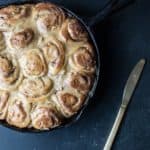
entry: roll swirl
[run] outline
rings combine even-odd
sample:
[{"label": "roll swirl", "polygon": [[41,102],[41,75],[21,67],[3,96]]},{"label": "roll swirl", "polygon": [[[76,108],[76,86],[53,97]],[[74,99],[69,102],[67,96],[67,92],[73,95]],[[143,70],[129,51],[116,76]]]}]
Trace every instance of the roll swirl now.
[{"label": "roll swirl", "polygon": [[81,24],[75,19],[67,19],[63,24],[60,30],[60,36],[62,40],[66,42],[66,41],[70,39],[74,41],[86,41],[87,39],[87,34]]},{"label": "roll swirl", "polygon": [[20,73],[20,68],[16,59],[14,56],[7,53],[1,53],[0,56],[0,79],[1,85],[0,83],[0,88],[6,90],[12,90],[16,88],[20,83],[23,77],[21,71]]},{"label": "roll swirl", "polygon": [[59,26],[61,26],[61,25],[65,19],[65,15],[62,9],[58,7],[55,5],[48,3],[40,3],[35,6],[35,17],[37,21],[37,23],[36,21],[37,27],[41,34],[42,33],[44,34],[51,30]]},{"label": "roll swirl", "polygon": [[48,63],[49,71],[50,74],[55,75],[61,70],[64,64],[65,58],[65,52],[63,46],[60,41],[57,40],[52,38],[42,49],[45,57]]},{"label": "roll swirl", "polygon": [[10,100],[10,103],[8,109],[7,118],[6,118],[8,123],[17,127],[24,128],[28,126],[30,122],[30,117],[29,112],[30,114],[31,105],[25,101],[27,100],[24,99],[24,97],[17,95],[13,96]]},{"label": "roll swirl", "polygon": [[32,41],[34,36],[34,33],[32,29],[28,28],[25,29],[19,32],[13,34],[11,38],[10,39],[10,43],[13,48],[18,49],[24,48],[29,45]]},{"label": "roll swirl", "polygon": [[29,51],[28,49],[20,59],[20,63],[23,71],[24,76],[29,78],[36,77],[40,77],[46,74],[47,72],[47,65],[44,58],[42,53],[41,53],[39,49],[30,49]]},{"label": "roll swirl", "polygon": [[52,81],[47,77],[42,77],[40,78],[36,78],[30,79],[28,78],[24,79],[19,89],[20,93],[24,95],[27,99],[30,102],[34,102],[41,101],[45,100],[46,97],[48,97],[51,91],[52,85]]},{"label": "roll swirl", "polygon": [[95,64],[94,53],[93,53],[91,45],[87,44],[83,45],[83,46],[78,48],[69,59],[69,65],[74,68],[74,69],[78,71],[93,72],[95,71]]},{"label": "roll swirl", "polygon": [[63,91],[59,91],[56,93],[56,97],[54,94],[52,97],[52,99],[56,105],[57,109],[60,110],[61,113],[66,117],[70,117],[75,114],[77,113],[77,110],[78,112],[80,108],[81,108],[84,101],[84,96],[78,93],[72,91],[62,90]]},{"label": "roll swirl", "polygon": [[48,104],[49,105],[40,104],[42,105],[39,105],[32,111],[31,116],[32,122],[32,126],[37,129],[44,130],[48,130],[49,128],[53,128],[57,126],[61,123],[58,114],[52,105]]},{"label": "roll swirl", "polygon": [[11,27],[15,27],[15,23],[19,20],[23,19],[27,17],[31,14],[31,5],[21,5],[19,6],[11,5],[5,8],[0,9],[0,29],[4,31],[11,31],[9,30],[13,28]]},{"label": "roll swirl", "polygon": [[85,94],[90,90],[92,83],[93,76],[90,74],[89,74],[82,72],[72,72],[68,74],[65,83],[66,81],[66,85],[74,89],[75,89],[80,92]]},{"label": "roll swirl", "polygon": [[6,47],[5,40],[2,32],[0,32],[0,51],[5,49]]},{"label": "roll swirl", "polygon": [[7,112],[8,107],[9,93],[5,91],[1,90],[0,91],[0,120],[1,120],[5,119]]}]

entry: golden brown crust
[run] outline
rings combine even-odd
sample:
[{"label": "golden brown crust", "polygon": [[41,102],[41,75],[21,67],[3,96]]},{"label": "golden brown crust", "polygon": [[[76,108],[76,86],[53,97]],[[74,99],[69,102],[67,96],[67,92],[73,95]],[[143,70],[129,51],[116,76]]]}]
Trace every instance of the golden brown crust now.
[{"label": "golden brown crust", "polygon": [[92,83],[92,78],[93,78],[91,74],[89,74],[82,72],[70,72],[72,73],[68,73],[70,74],[68,75],[66,80],[67,86],[71,86],[70,87],[75,89],[80,92],[85,94],[86,93],[88,92],[91,87]]},{"label": "golden brown crust", "polygon": [[60,35],[63,40],[66,41],[69,39],[76,41],[86,41],[87,39],[87,34],[80,23],[75,19],[69,19],[64,22],[60,31]]},{"label": "golden brown crust", "polygon": [[5,8],[0,9],[0,29],[6,31],[11,29],[9,29],[12,25],[16,25],[14,24],[19,20],[29,16],[30,14],[31,9],[31,5],[22,5],[18,6],[13,5],[9,6]]},{"label": "golden brown crust", "polygon": [[38,78],[30,79],[28,78],[24,79],[19,89],[20,93],[21,93],[26,97],[29,102],[33,102],[45,100],[45,96],[46,98],[50,93],[52,86],[52,81],[47,77],[41,77],[43,78]]},{"label": "golden brown crust", "polygon": [[23,54],[23,55],[20,60],[20,65],[21,63],[22,70],[24,74],[24,76],[25,76],[29,78],[35,77],[39,77],[44,76],[47,72],[47,65],[44,58],[42,52],[41,54],[40,50],[36,49],[31,49],[27,51]]},{"label": "golden brown crust", "polygon": [[40,3],[31,5],[30,4],[22,5],[13,5],[0,9],[0,119],[5,120],[11,125],[21,128],[32,128],[44,130],[58,126],[64,121],[78,112],[84,104],[87,95],[90,90],[94,80],[93,79],[95,71],[94,49],[90,43],[88,34],[82,24],[76,18],[72,17],[61,8],[51,3]]},{"label": "golden brown crust", "polygon": [[16,33],[13,35],[12,36],[10,40],[10,42],[13,48],[19,49],[22,48],[26,47],[27,45],[31,43],[34,36],[34,33],[32,29],[28,28],[24,29],[23,31]]},{"label": "golden brown crust", "polygon": [[2,32],[0,32],[0,51],[5,49],[6,47],[5,43],[4,36]]},{"label": "golden brown crust", "polygon": [[49,105],[39,105],[32,111],[31,116],[32,122],[32,126],[37,129],[43,130],[47,130],[47,129],[56,127],[57,126],[61,123],[58,114],[52,105],[48,104]]},{"label": "golden brown crust", "polygon": [[8,108],[7,121],[8,123],[17,127],[23,128],[27,127],[30,122],[30,118],[29,114],[30,110],[30,104],[26,102],[26,100],[21,96],[14,96],[16,97],[12,97],[10,101],[9,107]]},{"label": "golden brown crust", "polygon": [[60,26],[65,19],[65,15],[61,8],[58,7],[52,4],[46,3],[40,3],[35,6],[35,10],[37,23],[37,27],[38,29],[41,33],[45,33],[53,28],[57,28],[55,27]]},{"label": "golden brown crust", "polygon": [[65,117],[70,117],[76,113],[77,113],[77,112],[81,107],[84,101],[84,95],[78,94],[80,93],[76,93],[74,92],[73,94],[73,91],[65,90],[61,91],[58,91],[56,94],[56,96],[52,95],[54,96],[52,97],[53,101],[56,105],[56,106],[61,112]]},{"label": "golden brown crust", "polygon": [[11,54],[5,53],[1,53],[0,56],[0,83],[1,81],[0,88],[3,89],[8,90],[15,89],[21,81],[22,79],[22,74],[20,73],[20,69],[17,61],[15,57],[10,55]]},{"label": "golden brown crust", "polygon": [[95,71],[95,63],[94,54],[93,54],[91,45],[87,44],[84,45],[76,50],[73,54],[69,59],[69,63],[71,66],[72,67],[76,70],[78,71],[93,72]]},{"label": "golden brown crust", "polygon": [[8,105],[9,93],[5,91],[0,90],[0,120],[6,119],[5,118],[7,111]]},{"label": "golden brown crust", "polygon": [[51,39],[42,49],[48,64],[49,69],[49,73],[54,75],[58,73],[62,68],[64,64],[65,56],[65,52],[63,47],[60,41],[59,41],[55,39]]}]

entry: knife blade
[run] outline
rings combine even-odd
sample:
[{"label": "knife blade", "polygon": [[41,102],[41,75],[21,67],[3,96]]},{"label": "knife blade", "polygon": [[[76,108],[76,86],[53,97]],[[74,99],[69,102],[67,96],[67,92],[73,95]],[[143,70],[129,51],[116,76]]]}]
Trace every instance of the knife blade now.
[{"label": "knife blade", "polygon": [[114,141],[115,138],[120,125],[125,112],[128,105],[135,90],[137,84],[139,80],[143,69],[145,64],[145,59],[141,59],[135,66],[130,74],[125,86],[122,99],[122,102],[120,107],[116,118],[110,133],[108,137],[105,145],[103,149],[104,150],[110,150]]},{"label": "knife blade", "polygon": [[134,68],[129,77],[127,81],[124,89],[122,103],[122,107],[127,107],[128,104],[130,100],[135,89],[141,74],[145,64],[145,59],[141,59]]}]

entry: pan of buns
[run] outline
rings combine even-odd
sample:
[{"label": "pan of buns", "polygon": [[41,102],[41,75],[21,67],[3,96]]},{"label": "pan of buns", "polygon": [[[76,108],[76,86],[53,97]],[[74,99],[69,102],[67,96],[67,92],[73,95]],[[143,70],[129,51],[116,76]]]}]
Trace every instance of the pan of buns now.
[{"label": "pan of buns", "polygon": [[84,109],[94,94],[98,82],[100,70],[100,54],[91,29],[83,20],[71,11],[65,8],[49,2],[33,2],[29,2],[12,4],[10,5],[2,6],[0,10],[0,124],[1,124],[7,127],[21,131],[38,132],[48,131],[67,126],[79,119]]}]

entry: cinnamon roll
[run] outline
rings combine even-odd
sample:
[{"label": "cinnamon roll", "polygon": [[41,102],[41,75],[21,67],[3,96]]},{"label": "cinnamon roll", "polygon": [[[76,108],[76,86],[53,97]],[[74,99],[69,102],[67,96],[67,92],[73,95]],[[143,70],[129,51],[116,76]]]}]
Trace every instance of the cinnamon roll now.
[{"label": "cinnamon roll", "polygon": [[7,118],[6,118],[8,123],[15,126],[20,128],[24,128],[28,126],[30,122],[30,117],[29,112],[30,114],[31,105],[28,103],[27,102],[24,98],[25,97],[23,97],[19,95],[14,95],[16,96],[11,97],[10,102],[8,109]]},{"label": "cinnamon roll", "polygon": [[55,5],[48,3],[40,3],[35,6],[35,16],[34,14],[36,21],[37,27],[39,31],[39,32],[44,34],[53,29],[59,26],[61,26],[62,23],[65,19],[65,14],[62,9],[58,7]]},{"label": "cinnamon roll", "polygon": [[72,72],[68,74],[65,83],[66,81],[66,85],[74,89],[75,89],[80,92],[85,94],[90,90],[92,83],[93,76],[90,74],[89,74],[82,72]]},{"label": "cinnamon roll", "polygon": [[27,50],[22,57],[21,56],[20,62],[23,72],[24,76],[29,78],[34,77],[40,77],[46,74],[47,72],[47,65],[44,58],[42,52],[41,54],[40,50],[36,49],[29,49],[31,50]]},{"label": "cinnamon roll", "polygon": [[2,32],[0,32],[0,51],[5,49],[6,46],[5,43],[4,37]]},{"label": "cinnamon roll", "polygon": [[1,85],[0,83],[0,88],[6,90],[14,90],[20,83],[22,79],[22,76],[23,78],[21,71],[20,73],[20,69],[17,61],[15,57],[14,56],[7,53],[1,53],[0,56],[0,81]]},{"label": "cinnamon roll", "polygon": [[60,41],[59,41],[55,39],[51,39],[42,49],[45,57],[48,63],[49,71],[50,74],[55,75],[61,70],[64,64],[65,56],[65,52],[63,47]]},{"label": "cinnamon roll", "polygon": [[32,29],[28,28],[27,28],[22,31],[16,33],[12,35],[12,37],[10,39],[10,43],[13,48],[17,49],[24,48],[32,42],[34,35],[34,33]]},{"label": "cinnamon roll", "polygon": [[89,45],[84,45],[76,50],[73,54],[74,55],[70,56],[69,61],[69,65],[73,68],[78,71],[93,72],[95,71],[95,63],[94,54],[92,50],[90,45],[88,44]]},{"label": "cinnamon roll", "polygon": [[60,125],[61,122],[57,111],[56,110],[53,105],[47,104],[48,105],[40,104],[42,105],[37,105],[35,109],[33,110],[31,114],[32,126],[37,129],[43,130],[47,130],[47,129],[56,127],[56,126]]},{"label": "cinnamon roll", "polygon": [[0,120],[6,119],[5,118],[7,112],[8,106],[9,93],[5,91],[1,90],[0,91]]},{"label": "cinnamon roll", "polygon": [[66,40],[70,39],[74,41],[86,41],[87,39],[87,34],[80,23],[75,19],[67,19],[63,24],[60,31],[60,36],[63,41],[68,41]]},{"label": "cinnamon roll", "polygon": [[41,101],[45,100],[45,98],[49,96],[51,91],[52,85],[52,81],[47,77],[43,77],[39,78],[35,78],[31,79],[28,78],[24,79],[19,89],[20,93],[24,95],[30,103],[31,102]]},{"label": "cinnamon roll", "polygon": [[75,114],[77,113],[82,106],[84,101],[84,96],[76,92],[68,90],[64,90],[62,91],[58,91],[55,96],[54,94],[52,97],[52,99],[55,104],[57,108],[62,114],[63,115],[66,117],[70,117]]},{"label": "cinnamon roll", "polygon": [[28,17],[30,13],[31,9],[31,5],[20,5],[18,6],[13,5],[9,6],[5,8],[0,9],[0,30],[7,31],[9,31],[12,27],[13,26],[15,27],[16,22],[19,20],[23,20],[23,19]]}]

